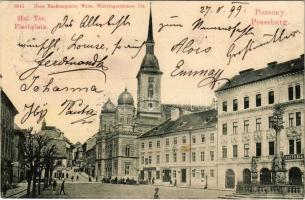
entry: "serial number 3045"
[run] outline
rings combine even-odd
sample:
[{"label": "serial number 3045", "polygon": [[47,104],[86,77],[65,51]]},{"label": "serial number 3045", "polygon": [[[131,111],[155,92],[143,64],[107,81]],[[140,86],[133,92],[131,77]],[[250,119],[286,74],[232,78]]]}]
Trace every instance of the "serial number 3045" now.
[{"label": "serial number 3045", "polygon": [[14,8],[24,8],[24,4],[14,4]]}]

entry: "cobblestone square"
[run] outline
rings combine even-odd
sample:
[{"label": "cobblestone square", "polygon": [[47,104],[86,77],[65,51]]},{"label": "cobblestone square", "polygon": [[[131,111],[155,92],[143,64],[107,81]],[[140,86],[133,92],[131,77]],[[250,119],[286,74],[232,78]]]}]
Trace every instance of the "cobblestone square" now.
[{"label": "cobblestone square", "polygon": [[155,187],[159,187],[159,198],[166,199],[178,199],[182,198],[205,199],[209,199],[216,198],[225,194],[229,194],[233,192],[227,191],[210,190],[189,188],[169,187],[164,186],[142,185],[128,185],[112,184],[98,183],[94,182],[92,183],[66,183],[65,191],[67,195],[59,195],[59,189],[58,187],[56,193],[50,190],[46,190],[42,192],[41,198],[122,198],[137,199],[148,198],[152,199],[154,195],[154,191]]}]

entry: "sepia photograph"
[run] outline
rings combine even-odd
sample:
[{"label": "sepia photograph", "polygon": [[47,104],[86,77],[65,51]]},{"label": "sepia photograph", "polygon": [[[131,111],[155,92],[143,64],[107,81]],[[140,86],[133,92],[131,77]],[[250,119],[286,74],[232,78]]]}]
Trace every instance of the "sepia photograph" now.
[{"label": "sepia photograph", "polygon": [[0,1],[0,54],[1,194],[1,198],[118,199],[305,199],[305,115],[304,30],[304,1]]}]

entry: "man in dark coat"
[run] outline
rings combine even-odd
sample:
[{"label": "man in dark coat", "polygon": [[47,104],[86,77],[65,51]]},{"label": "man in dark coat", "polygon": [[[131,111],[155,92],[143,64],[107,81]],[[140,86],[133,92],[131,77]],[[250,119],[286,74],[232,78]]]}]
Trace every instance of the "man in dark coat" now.
[{"label": "man in dark coat", "polygon": [[65,181],[64,179],[61,185],[60,194],[63,192],[64,196],[65,194],[66,196],[64,188],[65,187],[64,183],[65,185]]}]

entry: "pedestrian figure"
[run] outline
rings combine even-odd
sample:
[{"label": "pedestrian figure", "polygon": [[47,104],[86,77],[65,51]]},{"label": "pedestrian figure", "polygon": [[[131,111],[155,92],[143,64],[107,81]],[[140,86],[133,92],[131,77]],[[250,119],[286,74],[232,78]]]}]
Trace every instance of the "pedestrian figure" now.
[{"label": "pedestrian figure", "polygon": [[152,183],[153,185],[155,180],[153,176],[152,181]]},{"label": "pedestrian figure", "polygon": [[159,188],[157,186],[155,189],[154,199],[159,199],[159,193],[158,195]]},{"label": "pedestrian figure", "polygon": [[63,192],[64,196],[65,194],[66,196],[64,188],[65,187],[64,183],[65,185],[65,181],[64,179],[61,185],[60,194]]},{"label": "pedestrian figure", "polygon": [[96,182],[98,182],[98,179],[96,175]]},{"label": "pedestrian figure", "polygon": [[2,189],[3,197],[5,197],[8,189],[8,183],[6,182],[2,185]]},{"label": "pedestrian figure", "polygon": [[91,176],[89,176],[89,182],[93,181],[91,180]]},{"label": "pedestrian figure", "polygon": [[53,191],[56,191],[57,183],[55,179],[53,181]]},{"label": "pedestrian figure", "polygon": [[74,177],[74,176],[71,176],[71,180],[73,183]]},{"label": "pedestrian figure", "polygon": [[77,182],[79,180],[79,176],[77,174],[76,178]]}]

